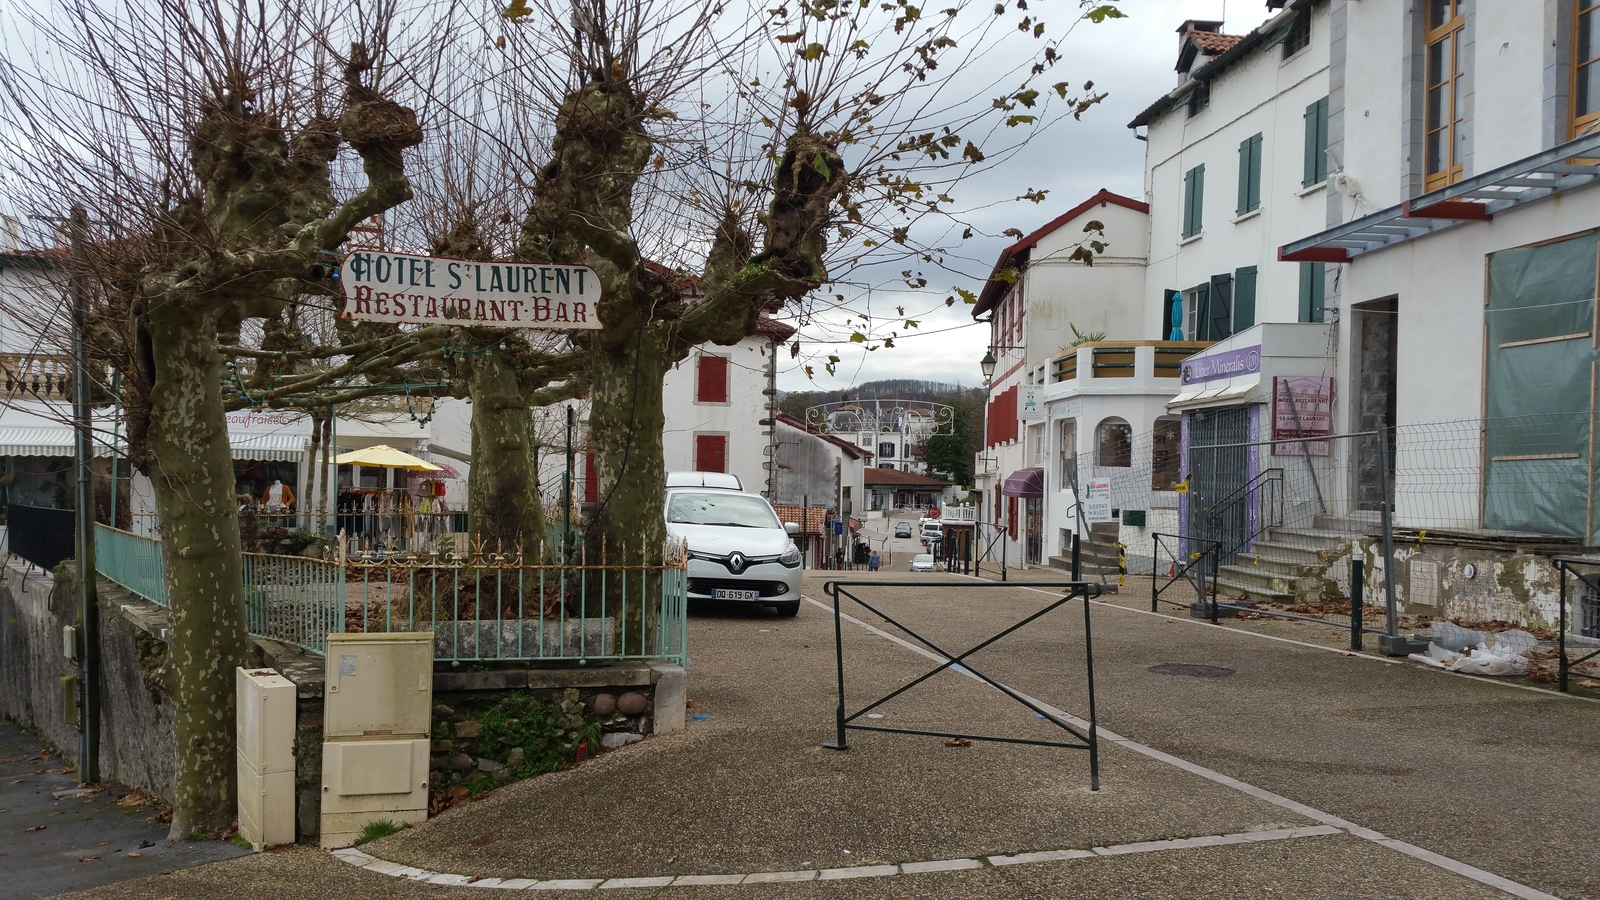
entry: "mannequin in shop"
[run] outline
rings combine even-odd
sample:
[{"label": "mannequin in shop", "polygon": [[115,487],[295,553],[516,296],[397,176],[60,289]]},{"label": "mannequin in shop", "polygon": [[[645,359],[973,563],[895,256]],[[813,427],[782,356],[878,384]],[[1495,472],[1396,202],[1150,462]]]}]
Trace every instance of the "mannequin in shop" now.
[{"label": "mannequin in shop", "polygon": [[262,497],[262,503],[268,511],[281,511],[293,505],[295,501],[293,491],[279,480],[275,480],[266,490]]}]

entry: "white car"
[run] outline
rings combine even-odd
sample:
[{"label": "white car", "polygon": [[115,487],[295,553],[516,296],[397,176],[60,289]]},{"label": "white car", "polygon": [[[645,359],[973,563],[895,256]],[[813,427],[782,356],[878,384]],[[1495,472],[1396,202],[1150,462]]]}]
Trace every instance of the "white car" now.
[{"label": "white car", "polygon": [[766,498],[739,490],[737,478],[696,473],[669,473],[665,501],[668,536],[688,543],[688,594],[691,599],[731,600],[772,606],[781,616],[795,616],[799,610],[802,574],[801,556],[791,537],[800,527],[795,523],[782,523]]},{"label": "white car", "polygon": [[911,559],[910,572],[930,572],[934,571],[935,560],[933,554],[917,554]]}]

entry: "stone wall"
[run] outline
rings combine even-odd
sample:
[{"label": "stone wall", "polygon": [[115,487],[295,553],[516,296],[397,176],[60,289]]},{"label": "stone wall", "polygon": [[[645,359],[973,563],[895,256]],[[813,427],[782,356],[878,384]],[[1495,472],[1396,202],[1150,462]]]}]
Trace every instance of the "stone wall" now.
[{"label": "stone wall", "polygon": [[[97,588],[100,611],[101,710],[100,777],[140,788],[163,798],[171,795],[176,766],[172,701],[162,687],[159,668],[165,657],[166,612],[101,579]],[[63,627],[79,623],[75,581],[67,574],[58,579],[14,559],[5,564],[0,582],[0,715],[27,727],[74,765],[79,761],[79,727],[63,723],[60,677],[78,673],[78,667],[63,654]]]},{"label": "stone wall", "polygon": [[[1514,550],[1456,546],[1438,542],[1397,540],[1394,552],[1397,577],[1395,588],[1398,610],[1405,615],[1421,615],[1472,623],[1504,622],[1535,630],[1555,630],[1558,621],[1559,577],[1549,557]],[[1298,600],[1327,601],[1350,596],[1349,564],[1353,553],[1360,553],[1365,561],[1363,594],[1367,608],[1385,607],[1385,566],[1380,539],[1368,538],[1349,542],[1338,551],[1326,554],[1323,562],[1307,569],[1295,586]]]}]

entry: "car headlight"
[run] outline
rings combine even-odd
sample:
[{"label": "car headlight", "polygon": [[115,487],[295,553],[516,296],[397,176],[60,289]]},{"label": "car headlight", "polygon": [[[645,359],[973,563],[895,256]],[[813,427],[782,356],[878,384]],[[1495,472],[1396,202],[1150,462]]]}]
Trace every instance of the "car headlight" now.
[{"label": "car headlight", "polygon": [[792,542],[789,547],[785,550],[778,560],[781,564],[787,567],[798,567],[801,562],[801,558],[800,551]]}]

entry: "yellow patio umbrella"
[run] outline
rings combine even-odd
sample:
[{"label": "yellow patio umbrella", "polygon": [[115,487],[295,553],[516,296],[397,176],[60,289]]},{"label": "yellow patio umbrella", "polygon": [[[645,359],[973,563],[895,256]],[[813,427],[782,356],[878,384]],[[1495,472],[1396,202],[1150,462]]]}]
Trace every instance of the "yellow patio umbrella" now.
[{"label": "yellow patio umbrella", "polygon": [[442,471],[442,467],[428,462],[406,452],[384,445],[376,445],[341,454],[336,457],[335,462],[340,465],[351,464],[370,467],[393,468],[420,471]]}]

